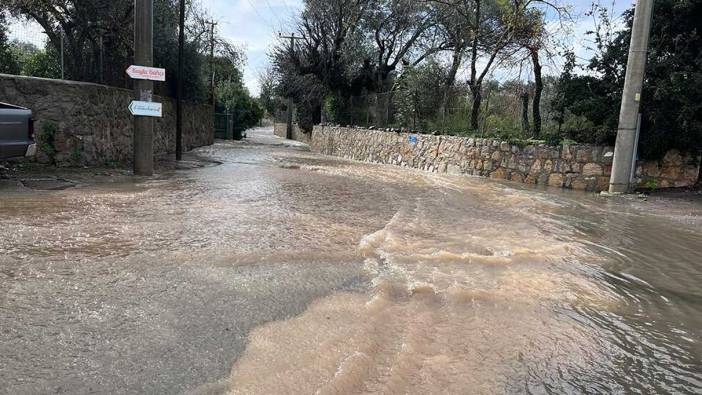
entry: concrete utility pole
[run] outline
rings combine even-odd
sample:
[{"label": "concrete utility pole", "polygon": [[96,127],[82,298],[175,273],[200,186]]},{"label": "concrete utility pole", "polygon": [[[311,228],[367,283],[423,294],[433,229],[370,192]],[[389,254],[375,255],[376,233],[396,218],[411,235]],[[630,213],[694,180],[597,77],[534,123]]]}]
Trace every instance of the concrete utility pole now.
[{"label": "concrete utility pole", "polygon": [[624,87],[611,177],[609,193],[627,193],[631,191],[632,171],[636,158],[637,132],[641,95],[647,57],[653,5],[653,0],[637,0],[635,12]]},{"label": "concrete utility pole", "polygon": [[[287,113],[286,120],[287,124],[286,135],[286,139],[292,139],[293,125],[293,105],[294,105],[292,97],[289,97],[287,101]],[[295,40],[303,40],[305,37],[296,37],[294,32],[289,36],[283,36],[282,33],[279,33],[279,37],[283,39],[290,39],[290,50],[291,56],[294,55]]]},{"label": "concrete utility pole", "polygon": [[180,0],[179,7],[180,7],[179,24],[179,41],[178,64],[177,96],[176,133],[176,160],[178,161],[182,160],[183,149],[182,140],[183,96],[184,63],[184,42],[185,6],[185,0]]},{"label": "concrete utility pole", "polygon": [[[135,64],[149,67],[153,66],[153,0],[135,0]],[[154,167],[153,148],[153,119],[149,117],[137,116],[134,121],[134,174],[149,176],[153,174]],[[149,80],[135,80],[135,88],[136,100],[148,102],[152,101],[153,89],[153,82]]]}]

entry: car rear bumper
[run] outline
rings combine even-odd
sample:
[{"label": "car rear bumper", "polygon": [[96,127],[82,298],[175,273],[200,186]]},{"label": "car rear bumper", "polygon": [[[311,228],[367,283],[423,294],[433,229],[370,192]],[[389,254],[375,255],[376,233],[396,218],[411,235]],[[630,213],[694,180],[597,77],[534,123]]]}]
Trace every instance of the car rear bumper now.
[{"label": "car rear bumper", "polygon": [[30,140],[13,140],[9,141],[5,140],[0,140],[0,159],[4,159],[17,158],[27,156],[31,156],[35,154],[37,149],[35,143]]},{"label": "car rear bumper", "polygon": [[33,157],[36,155],[37,151],[37,145],[35,144],[30,144],[27,148],[25,155],[25,157]]}]

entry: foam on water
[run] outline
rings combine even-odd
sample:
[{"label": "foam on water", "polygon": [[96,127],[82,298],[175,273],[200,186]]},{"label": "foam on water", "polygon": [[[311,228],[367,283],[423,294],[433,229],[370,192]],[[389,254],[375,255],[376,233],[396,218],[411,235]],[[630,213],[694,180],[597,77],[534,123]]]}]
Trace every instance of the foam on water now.
[{"label": "foam on water", "polygon": [[596,196],[356,162],[321,156],[271,137],[270,130],[250,131],[248,142],[219,142],[198,152],[221,165],[168,173],[149,179],[81,183],[81,187],[62,191],[0,193],[0,393],[96,392],[101,393],[282,393],[612,393],[702,393],[702,291],[700,204],[601,199]]}]

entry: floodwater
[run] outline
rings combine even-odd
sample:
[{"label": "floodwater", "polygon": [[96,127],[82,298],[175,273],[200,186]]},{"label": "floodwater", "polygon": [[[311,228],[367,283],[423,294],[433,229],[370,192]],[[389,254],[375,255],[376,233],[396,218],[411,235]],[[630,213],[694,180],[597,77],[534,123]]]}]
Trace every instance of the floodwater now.
[{"label": "floodwater", "polygon": [[0,190],[0,393],[134,393],[257,394],[438,393],[702,393],[702,202],[677,198],[607,199],[593,195],[347,161],[313,154],[300,145],[273,138],[270,129],[256,129],[244,143],[222,142],[197,150],[198,157],[222,163],[195,169],[167,171],[153,178],[102,180],[59,191]]}]

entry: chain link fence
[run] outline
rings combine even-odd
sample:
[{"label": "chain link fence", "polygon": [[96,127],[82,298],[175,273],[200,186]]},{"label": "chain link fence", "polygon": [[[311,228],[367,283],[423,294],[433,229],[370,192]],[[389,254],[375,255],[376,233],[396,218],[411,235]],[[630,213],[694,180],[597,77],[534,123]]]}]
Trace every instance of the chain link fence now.
[{"label": "chain link fence", "polygon": [[[473,94],[466,88],[456,88],[448,91],[440,89],[428,92],[422,91],[405,90],[329,99],[324,104],[322,112],[322,122],[334,124],[381,128],[405,129],[442,134],[492,136],[510,138],[529,138],[533,124],[532,96],[524,94],[521,90],[509,86],[503,87],[496,85],[483,88],[477,119],[478,129],[472,128]],[[544,124],[552,118],[549,96],[551,92],[546,89],[540,107]],[[285,123],[285,112],[278,113],[276,118]],[[529,122],[525,125],[525,111]]]},{"label": "chain link fence", "polygon": [[[52,41],[39,25],[35,23],[10,20],[6,27],[3,59],[0,62],[0,72],[10,74],[56,79],[64,79],[66,75],[65,66],[65,34],[59,31]],[[95,69],[94,73],[100,75],[99,71]]]},{"label": "chain link fence", "polygon": [[[55,79],[61,79],[99,83],[118,87],[131,88],[131,82],[124,71],[129,66],[132,54],[131,34],[128,29],[108,29],[102,26],[91,25],[80,30],[65,32],[58,26],[53,26],[50,32],[46,32],[38,23],[11,18],[7,15],[5,26],[0,27],[0,45],[5,48],[0,64],[0,73]],[[155,47],[155,52],[161,49]],[[85,31],[90,33],[87,37]]]}]

